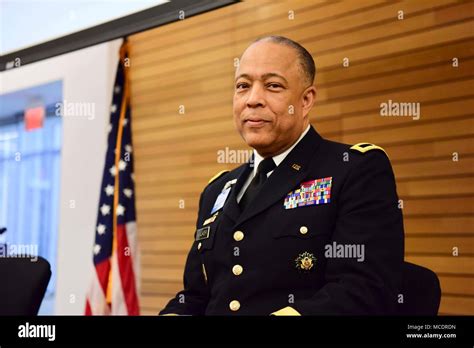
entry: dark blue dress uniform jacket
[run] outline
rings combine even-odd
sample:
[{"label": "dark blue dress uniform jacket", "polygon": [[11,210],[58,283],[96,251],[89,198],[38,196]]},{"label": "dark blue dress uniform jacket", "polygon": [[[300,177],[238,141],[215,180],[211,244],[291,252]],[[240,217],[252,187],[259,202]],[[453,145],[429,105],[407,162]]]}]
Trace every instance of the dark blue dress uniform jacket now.
[{"label": "dark blue dress uniform jacket", "polygon": [[[404,238],[402,214],[399,208],[394,176],[389,159],[382,149],[369,144],[352,149],[350,145],[324,140],[312,127],[269,177],[257,198],[241,212],[236,198],[252,169],[248,163],[222,175],[210,183],[201,194],[196,229],[208,226],[208,230],[195,235],[195,240],[188,255],[184,272],[184,287],[159,314],[198,315],[268,315],[272,314],[305,315],[369,315],[393,314],[397,305],[404,251]],[[299,188],[301,183],[332,176],[331,198],[329,203],[285,209],[284,201],[287,194]],[[365,254],[362,262],[353,257],[325,257],[326,245],[363,245]],[[231,190],[223,207],[212,219],[211,209],[226,183],[233,180]],[[311,267],[299,268],[297,258],[304,254],[310,256]]]}]

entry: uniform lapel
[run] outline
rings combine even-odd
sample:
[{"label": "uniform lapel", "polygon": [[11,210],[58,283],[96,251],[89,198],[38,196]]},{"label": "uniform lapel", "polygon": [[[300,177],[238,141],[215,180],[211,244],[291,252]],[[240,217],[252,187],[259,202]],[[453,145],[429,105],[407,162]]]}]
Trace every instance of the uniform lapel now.
[{"label": "uniform lapel", "polygon": [[234,223],[236,222],[241,213],[241,210],[237,202],[237,196],[245,182],[248,176],[253,169],[253,156],[252,154],[252,159],[247,163],[240,168],[237,174],[237,181],[235,185],[233,185],[231,192],[227,201],[223,208],[223,214],[227,215]]},{"label": "uniform lapel", "polygon": [[[250,203],[237,219],[237,226],[263,211],[285,196],[289,192],[301,183],[308,173],[311,160],[321,141],[321,136],[311,127],[308,132],[269,177],[255,200]],[[238,192],[236,189],[234,192]]]}]

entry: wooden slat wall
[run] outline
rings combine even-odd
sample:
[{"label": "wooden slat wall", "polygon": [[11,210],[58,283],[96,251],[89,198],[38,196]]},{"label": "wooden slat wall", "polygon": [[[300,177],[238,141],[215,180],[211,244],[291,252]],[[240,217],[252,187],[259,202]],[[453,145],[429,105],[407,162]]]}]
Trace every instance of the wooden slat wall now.
[{"label": "wooden slat wall", "polygon": [[[330,139],[347,143],[372,142],[384,147],[389,154],[396,174],[399,194],[404,203],[407,260],[430,268],[439,274],[443,294],[440,314],[474,314],[474,115],[474,3],[445,0],[419,1],[282,1],[247,1],[135,35],[130,38],[134,149],[135,153],[138,224],[142,255],[142,282],[141,305],[143,314],[156,314],[181,287],[183,267],[194,230],[199,194],[211,176],[220,170],[233,168],[238,164],[219,164],[216,151],[226,149],[248,149],[234,130],[232,121],[233,65],[250,41],[259,36],[273,34],[288,36],[303,44],[314,55],[318,70],[316,80],[318,91],[317,103],[311,114],[311,121],[322,135]],[[379,117],[380,103],[389,101],[421,102],[421,118],[415,121],[410,117]],[[342,67],[343,57],[350,58],[350,67]],[[459,58],[459,67],[452,67],[453,56]],[[453,152],[459,153],[459,162],[452,161]],[[397,20],[399,10],[404,11],[404,20]],[[452,256],[453,247],[459,248],[459,256]],[[288,11],[294,11],[294,20],[288,20]],[[185,114],[178,113],[180,105],[185,106]]]}]

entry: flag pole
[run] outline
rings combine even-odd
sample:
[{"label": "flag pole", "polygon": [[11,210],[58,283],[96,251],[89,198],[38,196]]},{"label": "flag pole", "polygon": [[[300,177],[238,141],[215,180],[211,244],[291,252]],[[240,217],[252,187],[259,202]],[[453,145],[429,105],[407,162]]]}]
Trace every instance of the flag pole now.
[{"label": "flag pole", "polygon": [[[124,38],[124,41],[120,49],[120,63],[123,67],[124,79],[124,94],[122,100],[118,125],[118,129],[117,140],[115,150],[115,170],[116,174],[114,178],[114,191],[113,210],[112,214],[113,218],[113,236],[112,251],[110,259],[113,260],[114,255],[117,251],[117,209],[120,192],[119,191],[119,163],[121,155],[121,148],[123,129],[123,122],[129,100],[129,84],[127,70],[125,66],[125,59],[128,58],[128,45],[127,38]],[[111,262],[111,268],[109,273],[106,296],[106,299],[109,304],[112,304],[112,292],[113,284],[112,286],[113,262]]]}]

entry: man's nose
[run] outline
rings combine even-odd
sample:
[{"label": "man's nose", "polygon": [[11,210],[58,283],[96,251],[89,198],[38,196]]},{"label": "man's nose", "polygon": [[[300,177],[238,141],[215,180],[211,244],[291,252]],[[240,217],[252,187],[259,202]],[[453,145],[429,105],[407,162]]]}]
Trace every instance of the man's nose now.
[{"label": "man's nose", "polygon": [[248,95],[247,102],[246,100],[247,107],[252,108],[259,107],[264,107],[265,105],[264,92],[263,87],[259,84],[254,84],[251,88]]}]

